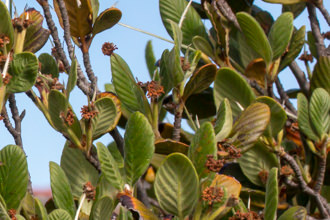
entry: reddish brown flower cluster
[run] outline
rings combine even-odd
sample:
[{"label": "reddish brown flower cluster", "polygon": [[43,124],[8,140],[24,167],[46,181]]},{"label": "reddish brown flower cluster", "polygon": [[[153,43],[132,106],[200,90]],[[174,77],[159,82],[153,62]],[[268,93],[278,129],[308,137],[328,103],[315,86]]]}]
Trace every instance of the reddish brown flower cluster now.
[{"label": "reddish brown flower cluster", "polygon": [[10,79],[13,77],[11,75],[7,73],[5,77],[4,76],[3,81],[4,85],[8,85],[10,81]]},{"label": "reddish brown flower cluster", "polygon": [[64,112],[61,112],[61,116],[68,125],[71,126],[74,122],[74,115],[73,111],[69,108],[67,112],[67,114],[65,117]]},{"label": "reddish brown flower cluster", "polygon": [[313,56],[311,54],[307,54],[305,51],[299,58],[301,60],[307,62],[307,61],[312,62],[313,62]]},{"label": "reddish brown flower cluster", "polygon": [[258,215],[256,212],[252,211],[246,212],[248,213],[243,213],[239,210],[238,209],[234,216],[230,217],[229,220],[263,220],[263,216],[262,215]]},{"label": "reddish brown flower cluster", "polygon": [[10,42],[10,41],[9,37],[3,34],[0,34],[0,48],[4,47],[4,46]]},{"label": "reddish brown flower cluster", "polygon": [[180,57],[181,67],[183,71],[186,71],[190,69],[190,64],[187,60],[186,61],[184,57]]},{"label": "reddish brown flower cluster", "polygon": [[260,179],[263,184],[266,184],[268,177],[268,172],[265,170],[261,170],[263,171],[260,171],[258,175]]},{"label": "reddish brown flower cluster", "polygon": [[23,31],[23,28],[26,28],[31,25],[34,21],[27,19],[23,19],[19,17],[17,18],[12,19],[12,23],[14,28],[15,29],[19,32]]},{"label": "reddish brown flower cluster", "polygon": [[215,203],[221,202],[222,199],[224,195],[224,192],[222,188],[218,187],[208,187],[204,189],[202,193],[202,200],[207,202],[209,206]]},{"label": "reddish brown flower cluster", "polygon": [[225,140],[223,141],[217,143],[218,150],[219,148],[218,155],[226,157],[226,158],[231,159],[240,158],[241,156],[241,150],[237,148],[233,145],[229,143]]},{"label": "reddish brown flower cluster", "polygon": [[280,171],[281,175],[288,176],[292,175],[294,173],[290,166],[286,165],[285,165],[283,166],[282,166]]},{"label": "reddish brown flower cluster", "polygon": [[322,34],[323,38],[330,40],[330,31],[327,32]]},{"label": "reddish brown flower cluster", "polygon": [[16,213],[16,210],[14,209],[10,209],[9,211],[8,209],[8,214],[11,219],[12,220],[17,220],[16,215],[15,217]]},{"label": "reddish brown flower cluster", "polygon": [[104,55],[111,56],[113,54],[114,50],[118,49],[117,46],[112,43],[107,42],[103,44],[102,47],[102,51]]},{"label": "reddish brown flower cluster", "polygon": [[165,94],[163,86],[161,86],[158,82],[154,81],[150,81],[152,82],[147,82],[147,95],[149,98],[156,99],[162,94]]},{"label": "reddish brown flower cluster", "polygon": [[97,109],[96,111],[95,108],[94,103],[90,103],[92,104],[90,106],[86,105],[84,105],[81,109],[81,114],[84,119],[93,119],[98,113]]},{"label": "reddish brown flower cluster", "polygon": [[86,199],[87,197],[88,201],[93,200],[95,200],[95,193],[96,195],[95,187],[92,186],[94,185],[90,184],[92,183],[88,181],[83,187],[83,191],[86,195]]},{"label": "reddish brown flower cluster", "polygon": [[214,159],[214,156],[212,155],[207,155],[207,160],[205,164],[205,165],[209,171],[215,172],[219,172],[224,165],[224,160],[222,159],[223,160],[218,160]]}]

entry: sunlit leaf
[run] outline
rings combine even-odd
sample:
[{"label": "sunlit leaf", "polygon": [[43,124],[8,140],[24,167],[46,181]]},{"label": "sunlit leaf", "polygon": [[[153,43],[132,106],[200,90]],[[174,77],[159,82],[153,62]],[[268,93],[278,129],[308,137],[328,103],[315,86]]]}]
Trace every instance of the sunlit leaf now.
[{"label": "sunlit leaf", "polygon": [[256,20],[250,15],[248,13],[244,12],[238,12],[236,16],[242,30],[245,36],[246,40],[249,45],[253,49],[264,59],[267,64],[269,64],[273,57],[272,50],[267,38],[263,30]]},{"label": "sunlit leaf", "polygon": [[43,204],[38,198],[34,198],[35,209],[35,213],[38,217],[38,219],[43,220],[48,220],[48,216],[47,211]]},{"label": "sunlit leaf", "polygon": [[248,107],[254,100],[255,96],[251,88],[248,84],[243,78],[242,76],[235,71],[229,68],[221,68],[217,73],[216,78],[214,84],[214,96],[215,104],[217,108],[219,107],[221,102],[226,98],[229,100],[231,107],[234,118],[242,111],[237,104],[237,102],[244,108]]},{"label": "sunlit leaf", "polygon": [[212,124],[209,122],[203,123],[196,133],[193,138],[188,152],[188,156],[194,165],[197,173],[200,179],[206,176],[208,173],[207,167],[205,166],[206,160],[207,162],[208,155],[213,155],[216,159],[217,152],[217,148],[215,138],[214,130]]},{"label": "sunlit leaf", "polygon": [[116,24],[118,23],[121,18],[122,14],[120,10],[116,8],[112,7],[111,7],[102,12],[96,19],[93,26],[92,31],[92,32],[94,36],[97,34],[101,33],[101,32],[111,28],[112,27]]},{"label": "sunlit leaf", "polygon": [[166,158],[158,170],[156,175],[156,179],[154,184],[156,196],[161,208],[167,212],[177,216],[182,219],[186,216],[191,213],[198,199],[198,191],[199,183],[197,174],[191,161],[187,157],[180,153],[173,153]]},{"label": "sunlit leaf", "polygon": [[[76,210],[75,204],[73,198],[72,191],[67,177],[62,169],[59,165],[54,162],[50,162],[49,164],[50,174],[50,179],[53,198],[56,207],[64,210],[69,213],[72,218],[74,217]],[[52,219],[51,217],[48,218]]]}]

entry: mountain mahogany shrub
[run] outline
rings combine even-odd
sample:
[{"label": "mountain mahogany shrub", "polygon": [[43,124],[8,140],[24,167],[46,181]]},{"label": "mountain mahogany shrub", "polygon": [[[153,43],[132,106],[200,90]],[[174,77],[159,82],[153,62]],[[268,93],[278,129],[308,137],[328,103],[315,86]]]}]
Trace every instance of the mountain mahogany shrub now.
[{"label": "mountain mahogany shrub", "polygon": [[[121,17],[121,11],[113,6],[99,13],[99,2],[95,0],[54,0],[54,8],[64,31],[65,45],[62,45],[51,16],[49,1],[37,0],[44,12],[29,9],[13,20],[5,4],[0,1],[0,68],[2,75],[0,79],[0,95],[1,119],[15,140],[15,145],[8,145],[0,151],[0,219],[86,219],[101,220],[113,218],[126,219],[290,219],[320,218],[325,219],[330,218],[329,165],[327,159],[329,150],[330,104],[330,51],[324,45],[324,39],[328,37],[328,33],[321,34],[315,11],[319,9],[326,21],[330,23],[328,13],[321,2],[278,0],[265,2],[283,4],[283,12],[275,21],[270,13],[254,5],[253,0],[245,1],[206,0],[199,2],[188,2],[184,0],[159,0],[160,13],[164,26],[174,41],[173,47],[165,50],[161,57],[155,58],[150,40],[146,46],[145,57],[151,81],[145,82],[136,81],[131,69],[121,56],[113,52],[118,48],[114,43],[106,42],[102,47],[102,52],[110,57],[112,77],[112,84],[105,84],[106,91],[100,91],[96,85],[96,77],[90,64],[89,49],[95,36],[117,24]],[[41,111],[51,126],[66,138],[60,165],[50,161],[50,169],[52,198],[44,205],[33,195],[22,142],[20,125],[26,112],[18,113],[15,95],[23,91]],[[81,109],[80,114],[75,113],[70,104],[70,93],[77,84],[89,101]],[[301,87],[285,91],[278,77],[279,73],[288,66]],[[305,26],[294,28],[293,21],[307,7],[311,29],[306,38]],[[37,57],[34,53],[42,48],[50,34],[54,43],[51,54],[44,53]],[[81,49],[86,73],[86,77],[75,58],[72,40]],[[308,78],[295,62],[305,44],[309,46],[299,58],[304,61]],[[109,133],[115,142],[104,144],[96,140]],[[63,86],[58,80],[60,71],[69,74],[68,80]],[[165,114],[174,114],[174,123],[164,123]],[[187,120],[193,132],[187,132],[181,125],[182,120]],[[207,30],[202,19],[208,19],[213,26]],[[313,59],[317,60],[314,70],[310,70],[309,64]],[[297,110],[291,103],[289,98],[297,98]],[[10,108],[15,124],[10,121],[7,113]],[[125,129],[124,137],[117,131],[117,126]],[[44,17],[47,21],[48,29],[41,28]],[[64,55],[63,46],[67,47],[70,56]],[[279,98],[272,91],[276,85]]]}]

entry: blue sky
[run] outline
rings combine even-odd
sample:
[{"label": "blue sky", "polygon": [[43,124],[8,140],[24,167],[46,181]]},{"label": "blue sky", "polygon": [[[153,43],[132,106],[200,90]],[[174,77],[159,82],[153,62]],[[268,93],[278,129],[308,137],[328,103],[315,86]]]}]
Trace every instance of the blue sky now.
[{"label": "blue sky", "polygon": [[[26,152],[30,174],[31,174],[33,187],[40,187],[44,188],[49,187],[49,161],[60,162],[61,152],[64,145],[65,139],[62,135],[51,128],[42,114],[25,94],[17,94],[17,100],[19,111],[26,110],[26,115],[22,123],[22,130],[23,146]],[[148,40],[152,40],[155,54],[158,60],[163,50],[172,48],[171,44],[144,34],[116,25],[111,29],[101,33],[93,41],[90,52],[92,66],[98,78],[98,86],[102,91],[105,83],[111,82],[111,77],[109,57],[102,54],[101,47],[104,42],[113,42],[119,49],[115,52],[123,57],[130,67],[134,75],[141,81],[145,81],[149,80],[144,57],[145,46]],[[170,39],[170,38],[162,24],[159,12],[158,0],[142,0],[138,1],[126,0],[119,0],[115,6],[121,10],[123,15],[120,22],[158,35]],[[82,98],[82,92],[76,87],[70,97],[70,101],[76,113],[79,114],[81,106],[87,104],[87,99]],[[281,14],[281,5],[270,4],[257,0],[255,2],[258,6],[271,12],[275,20]],[[290,71],[283,71],[280,76],[286,89],[298,87]],[[0,124],[1,148],[9,144],[14,144],[14,140],[1,122]],[[22,13],[27,1],[29,7],[33,7],[39,11],[43,11],[36,1],[13,0],[16,5],[18,14]],[[298,28],[305,24],[308,31],[309,29],[309,23],[306,10],[295,21],[295,26]],[[100,12],[116,3],[112,0],[100,0]],[[97,141],[107,144],[113,140],[109,135],[106,135]],[[319,16],[323,33],[329,30],[327,25],[321,16]],[[49,42],[46,45],[38,54],[45,52],[50,53],[51,46]],[[326,7],[329,11],[329,1],[324,1]],[[58,23],[57,18],[53,12],[53,19]],[[79,58],[81,56],[77,47],[76,53]],[[59,25],[60,37],[62,37],[63,33]],[[61,76],[60,81],[66,80],[65,76]]]}]

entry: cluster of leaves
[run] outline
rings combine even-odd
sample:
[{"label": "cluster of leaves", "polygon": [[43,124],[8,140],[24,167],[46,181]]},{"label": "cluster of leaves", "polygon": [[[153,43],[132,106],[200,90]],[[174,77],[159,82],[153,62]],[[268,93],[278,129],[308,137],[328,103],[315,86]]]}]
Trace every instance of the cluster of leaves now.
[{"label": "cluster of leaves", "polygon": [[[13,25],[6,7],[0,1],[0,36],[6,36],[9,40],[0,49],[7,61],[0,64],[3,74],[0,90],[1,108],[11,93],[26,92],[43,114],[51,126],[68,140],[63,149],[60,165],[50,161],[51,188],[53,197],[44,205],[27,191],[28,173],[25,155],[20,146],[8,145],[0,151],[0,219],[109,219],[114,216],[120,219],[187,219],[277,219],[304,219],[309,215],[329,217],[329,206],[323,199],[329,199],[329,168],[326,162],[329,149],[330,111],[330,57],[315,52],[315,36],[308,34],[308,46],[317,63],[310,77],[310,88],[306,91],[301,88],[294,92],[281,91],[298,99],[298,110],[282,105],[282,101],[288,102],[287,98],[278,98],[272,93],[273,83],[279,83],[277,75],[296,59],[305,44],[305,27],[295,28],[292,21],[309,3],[298,1],[267,1],[283,4],[283,13],[274,21],[271,14],[253,5],[253,1],[204,1],[190,5],[184,0],[159,0],[160,12],[164,26],[174,41],[173,49],[163,51],[159,62],[154,56],[151,41],[146,45],[146,61],[151,81],[145,83],[136,81],[127,63],[117,54],[110,52],[112,83],[106,85],[106,92],[99,92],[87,97],[89,103],[81,109],[81,119],[74,113],[69,101],[70,93],[79,79],[79,65],[73,54],[70,68],[63,70],[69,75],[66,87],[57,81],[63,60],[56,48],[51,55],[44,53],[37,58],[33,53],[40,49],[48,38],[49,31],[42,28],[43,15],[34,10],[25,11],[21,18],[29,24],[20,29]],[[70,33],[74,42],[86,55],[96,34],[110,28],[121,19],[121,11],[111,7],[98,15],[98,0],[65,1],[66,14],[61,8],[62,0],[54,0],[54,9],[66,34]],[[109,132],[117,140],[107,146],[95,140]],[[314,197],[307,198],[303,193],[309,191],[321,196],[321,203],[315,206]],[[193,133],[188,132],[181,128],[181,119],[187,119]],[[163,122],[166,113],[175,115],[173,124]],[[212,27],[208,32],[201,18],[211,20]],[[123,139],[117,131],[117,126],[126,129]],[[31,89],[34,84],[39,96]],[[49,3],[40,0],[42,7]],[[66,30],[68,22],[71,29]]]}]

